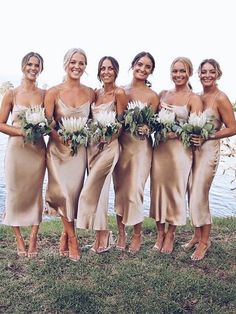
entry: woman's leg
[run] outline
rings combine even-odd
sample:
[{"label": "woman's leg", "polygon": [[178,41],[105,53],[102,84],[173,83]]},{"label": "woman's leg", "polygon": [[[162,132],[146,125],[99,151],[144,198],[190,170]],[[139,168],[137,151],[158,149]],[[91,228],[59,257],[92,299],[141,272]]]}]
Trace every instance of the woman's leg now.
[{"label": "woman's leg", "polygon": [[129,252],[134,253],[139,251],[141,246],[142,227],[142,223],[137,223],[139,224],[134,225],[134,232],[132,238],[131,243],[129,247]]},{"label": "woman's leg", "polygon": [[161,251],[165,237],[165,223],[161,223],[157,221],[156,223],[157,231],[157,237],[156,242],[153,248],[155,250]]},{"label": "woman's leg", "polygon": [[116,248],[120,250],[125,250],[126,246],[126,237],[125,226],[122,222],[123,217],[117,215],[116,217],[117,221],[118,231],[118,238],[116,244]]},{"label": "woman's leg", "polygon": [[201,228],[199,227],[195,227],[194,229],[194,233],[191,240],[183,245],[182,247],[187,250],[189,250],[195,247],[197,243],[199,243],[201,239]]},{"label": "woman's leg", "polygon": [[109,250],[110,250],[111,246],[113,243],[112,232],[108,230],[100,230],[99,233],[99,245],[97,251],[97,253],[101,253],[106,252]]},{"label": "woman's leg", "polygon": [[20,228],[19,226],[15,226],[11,228],[13,228],[13,231],[15,235],[17,247],[17,252],[18,256],[22,257],[26,257],[27,256],[27,252],[24,240],[21,234]]},{"label": "woman's leg", "polygon": [[36,257],[38,253],[37,250],[37,238],[39,227],[39,225],[34,225],[31,227],[31,231],[29,244],[28,253],[28,257],[33,258],[31,257]]},{"label": "woman's leg", "polygon": [[191,257],[192,260],[196,261],[201,260],[204,258],[207,251],[211,244],[210,240],[211,224],[208,224],[200,227],[201,233],[201,238],[194,252]]},{"label": "woman's leg", "polygon": [[79,244],[77,238],[76,231],[75,233],[74,221],[72,222],[67,221],[64,217],[61,217],[62,219],[63,224],[65,232],[68,236],[68,242],[69,254],[69,258],[74,261],[78,261],[80,258],[79,248]]},{"label": "woman's leg", "polygon": [[169,224],[167,232],[166,231],[165,237],[161,251],[163,253],[168,253],[168,254],[172,253],[174,246],[174,241],[176,226],[174,225]]}]

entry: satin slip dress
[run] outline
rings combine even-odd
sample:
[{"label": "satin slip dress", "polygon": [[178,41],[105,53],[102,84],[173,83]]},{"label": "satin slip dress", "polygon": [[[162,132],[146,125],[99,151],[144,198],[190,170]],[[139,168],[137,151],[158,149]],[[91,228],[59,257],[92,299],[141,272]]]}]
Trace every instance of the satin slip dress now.
[{"label": "satin slip dress", "polygon": [[[214,139],[212,140],[206,140],[200,148],[193,151],[193,163],[192,170],[189,183],[189,204],[190,216],[192,225],[196,227],[200,227],[207,224],[211,224],[212,220],[209,205],[209,193],[212,182],[216,173],[219,162],[220,156],[220,139]],[[205,105],[205,110],[208,115],[213,118],[214,123],[216,131],[220,130],[222,126],[222,122],[218,111],[216,107],[216,99],[220,92],[219,90],[215,95],[210,103]]]},{"label": "satin slip dress", "polygon": [[[79,196],[83,186],[87,163],[87,155],[85,146],[80,146],[76,155],[75,156],[71,156],[69,147],[61,142],[57,142],[50,138],[47,147],[47,158],[48,180],[48,184],[46,194],[46,200],[47,208],[50,213],[56,211],[59,215],[64,217],[67,221],[72,222],[76,218],[78,205]],[[62,117],[76,117],[74,118],[84,117],[88,118],[90,111],[90,105],[89,101],[75,108],[65,103],[58,97],[54,112],[54,118],[56,122],[60,122]]]},{"label": "satin slip dress", "polygon": [[[153,154],[150,178],[151,184],[150,194],[151,199],[150,210],[150,217],[156,219],[154,220],[160,223],[168,223],[172,225],[183,225],[186,223],[187,211],[187,205],[186,196],[187,186],[192,164],[192,152],[191,148],[185,148],[182,142],[178,139],[170,139],[165,142],[161,142],[158,146],[153,148]],[[183,105],[168,105],[168,108],[172,109],[176,116],[176,120],[180,122],[186,122],[189,115],[188,103],[191,96],[191,93]],[[166,104],[162,101],[163,107]]]},{"label": "satin slip dress", "polygon": [[[118,139],[113,139],[110,143],[105,145],[102,151],[99,150],[98,144],[92,144],[88,146],[88,166],[89,172],[80,196],[77,219],[77,228],[100,230],[107,230],[108,205],[109,201],[109,190],[111,181],[112,173],[119,157],[119,144]],[[102,112],[108,112],[115,111],[115,102],[111,102],[98,105],[92,104],[91,108],[93,120],[96,120],[97,115]]]},{"label": "satin slip dress", "polygon": [[115,194],[115,206],[116,214],[122,217],[122,223],[128,225],[134,225],[143,222],[144,217],[143,210],[144,188],[150,172],[152,153],[152,141],[151,136],[142,140],[125,131],[122,131],[119,140],[121,147],[120,157],[114,171],[113,177]]},{"label": "satin slip dress", "polygon": [[[35,144],[24,142],[24,136],[9,136],[5,159],[6,200],[5,207],[5,212],[3,216],[3,224],[14,226],[26,226],[39,225],[42,220],[43,204],[42,189],[46,166],[46,145],[42,136]],[[13,93],[13,105],[11,114],[13,126],[20,127],[20,121],[18,116],[22,111],[27,109],[28,107],[20,104],[16,104],[15,100],[15,96]]]}]

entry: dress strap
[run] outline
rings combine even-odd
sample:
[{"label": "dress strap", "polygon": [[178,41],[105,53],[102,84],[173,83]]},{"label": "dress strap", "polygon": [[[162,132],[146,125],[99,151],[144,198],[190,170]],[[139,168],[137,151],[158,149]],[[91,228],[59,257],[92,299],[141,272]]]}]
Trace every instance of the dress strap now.
[{"label": "dress strap", "polygon": [[212,96],[212,100],[210,104],[210,107],[213,108],[215,103],[216,99],[221,92],[219,91],[217,91],[214,96],[213,98]]},{"label": "dress strap", "polygon": [[187,97],[187,99],[185,105],[186,106],[187,106],[192,95],[192,92],[190,92]]}]

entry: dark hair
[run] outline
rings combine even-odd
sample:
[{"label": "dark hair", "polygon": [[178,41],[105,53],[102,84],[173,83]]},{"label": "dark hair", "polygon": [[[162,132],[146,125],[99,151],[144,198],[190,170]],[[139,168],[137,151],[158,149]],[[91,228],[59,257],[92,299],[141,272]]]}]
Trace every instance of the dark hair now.
[{"label": "dark hair", "polygon": [[110,61],[112,64],[115,74],[115,79],[117,78],[119,71],[119,64],[118,62],[114,57],[110,56],[105,56],[101,58],[98,64],[98,68],[97,77],[100,82],[101,82],[100,76],[101,70],[102,65],[103,63],[106,59],[110,60]]},{"label": "dark hair", "polygon": [[[132,69],[137,63],[141,58],[146,56],[151,60],[152,64],[151,75],[154,71],[155,67],[155,60],[153,56],[148,52],[143,51],[143,52],[138,53],[134,58],[131,63],[131,65],[130,69]],[[151,87],[152,86],[151,82],[149,82],[146,78],[145,83],[148,87]]]},{"label": "dark hair", "polygon": [[132,69],[135,65],[141,58],[146,56],[151,60],[152,64],[152,68],[151,72],[152,74],[155,68],[155,60],[153,56],[148,52],[142,51],[144,52],[141,52],[136,55],[131,63],[131,67]]},{"label": "dark hair", "polygon": [[43,71],[43,67],[44,63],[43,59],[40,54],[39,54],[35,52],[29,52],[29,53],[25,55],[22,59],[21,66],[22,71],[23,71],[28,62],[31,57],[36,57],[38,59],[39,63],[40,73]]},{"label": "dark hair", "polygon": [[212,65],[216,71],[218,75],[218,79],[220,79],[220,77],[221,77],[223,73],[218,62],[215,59],[211,58],[209,59],[204,59],[200,64],[198,68],[198,74],[202,73],[201,72],[201,70],[204,64],[208,63]]}]

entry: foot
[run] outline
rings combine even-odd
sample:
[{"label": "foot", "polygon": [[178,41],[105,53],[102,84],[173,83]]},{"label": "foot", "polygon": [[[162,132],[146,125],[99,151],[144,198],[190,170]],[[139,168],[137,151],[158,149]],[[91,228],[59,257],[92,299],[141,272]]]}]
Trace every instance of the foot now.
[{"label": "foot", "polygon": [[186,250],[190,250],[196,247],[196,246],[199,242],[200,240],[197,238],[193,237],[190,241],[182,245],[182,247]]},{"label": "foot", "polygon": [[28,257],[31,258],[33,258],[37,256],[38,255],[37,246],[37,236],[35,235],[31,235],[30,238],[28,253]]},{"label": "foot", "polygon": [[17,255],[20,257],[27,257],[27,252],[24,240],[22,236],[18,236],[16,237],[17,249]]},{"label": "foot", "polygon": [[134,233],[132,237],[131,243],[129,247],[129,250],[127,250],[131,253],[135,253],[139,251],[141,247],[141,233],[137,234]]},{"label": "foot", "polygon": [[191,256],[191,259],[194,261],[198,261],[202,260],[205,256],[207,252],[207,251],[211,245],[211,243],[209,239],[208,243],[204,243],[200,241],[198,245],[197,246],[196,250],[194,252]]},{"label": "foot", "polygon": [[73,237],[68,237],[69,254],[69,259],[76,262],[80,260],[81,257],[79,251],[78,241],[76,236],[71,236]]},{"label": "foot", "polygon": [[96,253],[97,253],[97,252],[99,245],[99,240],[97,234],[96,237],[95,241],[89,251],[91,254]]},{"label": "foot", "polygon": [[69,255],[68,239],[68,234],[63,232],[61,235],[60,239],[59,252],[60,256],[64,256],[68,257]]},{"label": "foot", "polygon": [[167,235],[166,233],[165,237],[161,251],[163,253],[171,254],[173,252],[174,246],[174,234],[172,233],[168,233],[167,231]]},{"label": "foot", "polygon": [[98,248],[97,251],[98,254],[106,252],[110,250],[112,245],[113,244],[114,244],[112,235],[112,231],[109,231],[108,234],[106,241],[106,245],[103,245],[103,242],[101,245],[101,242]]},{"label": "foot", "polygon": [[116,243],[116,247],[117,249],[123,251],[121,250],[125,250],[126,246],[126,238],[127,234],[124,232],[118,234],[118,238]]},{"label": "foot", "polygon": [[155,245],[154,244],[153,250],[160,251],[161,251],[162,247],[163,247],[163,243],[165,238],[165,233],[163,232],[160,233],[159,231],[158,233]]}]

